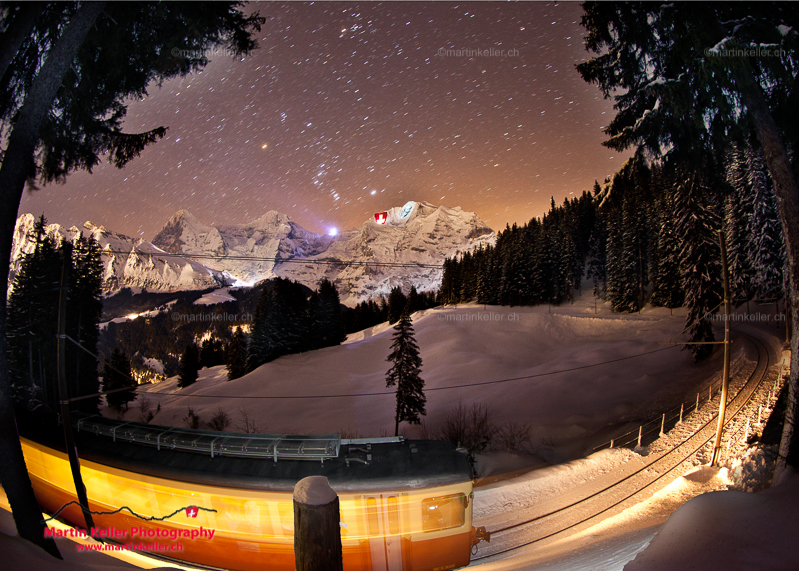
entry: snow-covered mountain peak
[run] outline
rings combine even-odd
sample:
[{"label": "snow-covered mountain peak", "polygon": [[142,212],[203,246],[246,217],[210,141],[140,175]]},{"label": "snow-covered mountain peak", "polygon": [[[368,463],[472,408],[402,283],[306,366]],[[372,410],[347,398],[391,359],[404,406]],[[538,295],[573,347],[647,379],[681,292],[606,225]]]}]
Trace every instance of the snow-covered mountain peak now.
[{"label": "snow-covered mountain peak", "polygon": [[[102,251],[103,277],[103,288],[109,293],[124,287],[145,287],[152,290],[177,290],[200,289],[232,284],[233,280],[222,272],[216,271],[197,262],[172,255],[165,255],[164,251],[139,238],[133,238],[107,230],[104,226],[87,221],[80,230],[76,225],[67,229],[58,224],[47,224],[46,233],[57,241],[74,241],[80,233],[94,237],[99,243]],[[22,256],[34,250],[33,231],[36,219],[32,214],[23,214],[18,218],[15,229],[12,248],[12,260],[9,278],[9,290],[18,271]]]}]

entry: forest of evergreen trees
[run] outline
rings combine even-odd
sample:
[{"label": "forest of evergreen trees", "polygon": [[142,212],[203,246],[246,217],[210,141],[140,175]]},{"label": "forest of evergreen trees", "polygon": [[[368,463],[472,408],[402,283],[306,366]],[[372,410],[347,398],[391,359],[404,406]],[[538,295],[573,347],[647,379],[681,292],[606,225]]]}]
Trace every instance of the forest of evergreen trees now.
[{"label": "forest of evergreen trees", "polygon": [[[723,229],[728,252],[734,307],[753,299],[774,300],[782,297],[785,248],[770,178],[760,148],[752,142],[734,145],[722,159],[707,158],[701,168],[678,163],[650,164],[637,155],[601,187],[597,181],[593,190],[557,206],[554,201],[545,216],[533,219],[521,227],[514,225],[499,233],[496,244],[445,261],[440,297],[442,303],[458,303],[476,300],[481,303],[507,305],[560,304],[571,300],[585,277],[591,281],[594,295],[609,302],[615,312],[637,312],[644,304],[672,308],[687,306],[689,341],[713,341],[713,334],[708,314],[718,311],[722,298],[721,263],[717,231]],[[711,345],[689,345],[697,361],[711,352]]]},{"label": "forest of evergreen trees", "polygon": [[[8,301],[7,329],[9,368],[12,392],[16,405],[24,409],[34,409],[41,405],[47,406],[51,411],[58,411],[57,335],[59,299],[62,276],[66,264],[66,336],[95,353],[98,341],[98,325],[102,308],[101,294],[102,270],[100,245],[91,237],[86,238],[80,233],[72,244],[68,242],[58,244],[46,234],[46,219],[42,216],[35,222],[33,240],[35,245],[32,253],[23,255]],[[68,340],[66,344],[66,368],[69,398],[99,392],[97,360]],[[97,413],[98,398],[77,401],[76,408],[85,412]]]}]

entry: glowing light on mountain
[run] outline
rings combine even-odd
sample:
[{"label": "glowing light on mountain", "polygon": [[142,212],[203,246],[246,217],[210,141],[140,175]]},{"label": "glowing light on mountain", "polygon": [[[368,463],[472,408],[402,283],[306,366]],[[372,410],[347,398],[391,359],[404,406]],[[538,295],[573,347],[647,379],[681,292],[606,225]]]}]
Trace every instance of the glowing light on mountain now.
[{"label": "glowing light on mountain", "polygon": [[333,227],[331,227],[328,231],[328,235],[332,236],[336,236],[338,233],[338,232],[337,228]]}]

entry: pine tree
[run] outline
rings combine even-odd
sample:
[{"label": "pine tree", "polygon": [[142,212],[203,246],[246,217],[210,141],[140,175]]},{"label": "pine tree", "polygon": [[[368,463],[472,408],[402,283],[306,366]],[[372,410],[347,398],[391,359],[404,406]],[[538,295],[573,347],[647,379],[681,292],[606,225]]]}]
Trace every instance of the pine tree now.
[{"label": "pine tree", "polygon": [[394,363],[387,373],[386,382],[387,387],[397,386],[396,397],[395,436],[398,435],[399,423],[404,421],[413,424],[420,424],[420,415],[426,415],[425,405],[427,400],[424,391],[424,380],[420,378],[422,362],[414,336],[413,326],[409,315],[404,313],[394,328],[392,350],[386,361]]},{"label": "pine tree", "polygon": [[657,265],[652,268],[653,291],[650,301],[653,306],[660,306],[672,309],[683,306],[685,298],[680,269],[680,250],[678,233],[674,215],[674,196],[669,190],[660,196],[658,207],[659,212],[656,218],[656,232],[652,239],[657,245]]},{"label": "pine tree", "polygon": [[136,395],[135,391],[136,383],[132,376],[131,372],[130,361],[125,353],[116,346],[112,353],[110,361],[105,361],[102,373],[103,380],[102,385],[103,392],[113,391],[127,387],[131,390],[115,392],[106,395],[106,402],[109,407],[120,411],[123,404],[127,411],[128,403],[136,400]]},{"label": "pine tree", "polygon": [[281,356],[305,351],[310,349],[308,303],[303,288],[299,283],[287,279],[277,278],[273,284],[271,295],[272,299],[266,324],[267,353],[268,361]]},{"label": "pine tree", "polygon": [[618,278],[620,285],[618,295],[613,306],[614,311],[635,312],[640,308],[640,282],[639,275],[641,260],[640,254],[643,246],[639,236],[637,224],[637,211],[634,194],[630,192],[624,193],[621,222],[622,229],[621,240],[621,255],[617,266]]},{"label": "pine tree", "polygon": [[270,312],[272,304],[271,290],[265,286],[261,292],[254,314],[251,334],[249,344],[247,348],[246,368],[247,372],[251,372],[274,358],[270,351],[267,327],[270,316]]},{"label": "pine tree", "polygon": [[709,201],[710,186],[707,173],[712,170],[712,165],[707,165],[704,169],[698,170],[689,165],[680,165],[677,170],[676,209],[678,220],[678,231],[682,240],[680,263],[688,311],[686,326],[692,345],[684,346],[691,351],[696,362],[711,354],[713,346],[706,343],[715,341],[710,315],[718,311],[722,298],[720,254],[716,231],[720,223]]},{"label": "pine tree", "polygon": [[592,280],[594,297],[600,298],[606,289],[607,274],[606,265],[606,250],[607,240],[604,220],[600,219],[595,225],[591,234],[590,241],[590,245],[587,258],[587,277]]},{"label": "pine tree", "polygon": [[247,341],[241,327],[237,327],[227,350],[227,372],[228,380],[232,380],[241,377],[247,373]]},{"label": "pine tree", "polygon": [[226,363],[226,358],[223,340],[212,337],[204,340],[201,345],[200,352],[200,361],[199,359],[200,368],[218,366]]},{"label": "pine tree", "polygon": [[388,305],[388,320],[390,324],[396,323],[400,318],[407,304],[407,299],[399,286],[395,286],[390,292],[387,303]]},{"label": "pine tree", "polygon": [[178,388],[186,388],[198,380],[198,372],[200,367],[199,358],[199,350],[195,343],[190,343],[185,349],[181,357],[180,362],[178,378]]},{"label": "pine tree", "polygon": [[761,152],[753,150],[749,165],[749,180],[754,198],[754,205],[751,221],[752,237],[750,251],[751,255],[750,260],[754,275],[753,284],[757,298],[772,300],[782,297],[783,278],[782,272],[785,261],[785,251],[781,224],[778,217],[774,195],[771,188],[771,181]]},{"label": "pine tree", "polygon": [[[54,239],[46,234],[46,219],[42,216],[34,223],[33,236],[28,237],[34,244],[34,250],[23,257],[8,303],[9,313],[8,323],[9,361],[13,393],[19,406],[36,407],[41,401],[54,413],[59,407],[59,389],[55,365],[57,348],[55,337],[58,320],[59,291],[63,261],[62,255],[67,255],[68,274],[67,291],[66,334],[82,346],[85,351],[69,342],[66,347],[67,397],[73,398],[98,392],[97,361],[90,353],[97,353],[98,326],[102,309],[101,295],[102,269],[99,244],[90,236],[87,240],[80,232],[74,239],[74,246],[66,242],[57,246]],[[96,415],[99,398],[77,400],[76,409]]]},{"label": "pine tree", "polygon": [[8,302],[8,340],[9,370],[12,390],[18,406],[36,407],[40,402],[54,412],[58,410],[57,382],[55,369],[58,296],[60,281],[61,257],[52,238],[46,234],[46,219],[42,215],[34,225],[33,234],[34,248],[32,252],[23,256]]},{"label": "pine tree", "polygon": [[[102,297],[103,267],[101,259],[101,247],[92,235],[86,239],[81,232],[74,238],[74,246],[72,252],[72,270],[70,276],[67,305],[67,334],[78,343],[85,351],[71,344],[67,345],[67,371],[72,374],[74,385],[70,389],[71,396],[84,396],[98,392],[99,383],[97,374],[98,362],[92,354],[96,354],[99,335],[99,324],[102,313]],[[98,413],[99,397],[77,401],[76,406],[80,411],[92,414]]]},{"label": "pine tree", "polygon": [[754,298],[754,274],[750,258],[752,247],[752,233],[753,195],[750,182],[747,154],[741,145],[734,145],[727,157],[727,182],[730,188],[724,202],[724,227],[728,256],[731,293],[735,307]]},{"label": "pine tree", "polygon": [[311,327],[314,339],[313,348],[320,348],[340,344],[346,336],[341,310],[340,298],[335,286],[325,278],[319,284],[318,290],[309,302],[311,314]]},{"label": "pine tree", "polygon": [[623,276],[622,256],[623,242],[623,238],[621,228],[621,213],[613,209],[606,214],[607,226],[606,265],[607,270],[606,291],[606,297],[614,309],[622,306]]},{"label": "pine tree", "polygon": [[422,302],[415,286],[416,285],[412,285],[407,298],[406,306],[404,312],[411,315],[422,308]]}]

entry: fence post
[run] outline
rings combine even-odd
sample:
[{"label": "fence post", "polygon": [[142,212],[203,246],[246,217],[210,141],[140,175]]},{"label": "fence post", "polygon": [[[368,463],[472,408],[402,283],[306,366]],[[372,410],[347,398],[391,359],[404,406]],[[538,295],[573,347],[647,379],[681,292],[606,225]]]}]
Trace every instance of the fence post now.
[{"label": "fence post", "polygon": [[681,405],[679,421],[679,424],[682,424],[683,420],[684,407],[684,403],[681,404]]},{"label": "fence post", "polygon": [[294,550],[296,571],[342,571],[343,567],[340,525],[340,510],[339,499],[336,493],[329,485],[327,478],[323,476],[309,476],[299,481],[295,486],[293,494],[294,518]]},{"label": "fence post", "polygon": [[758,419],[757,424],[761,424],[761,420],[762,408],[763,408],[762,403],[759,407],[758,415]]},{"label": "fence post", "polygon": [[640,448],[641,448],[642,444],[642,426],[643,425],[639,426],[639,431],[637,447]]},{"label": "fence post", "polygon": [[697,395],[695,410],[698,411],[699,407],[699,404],[700,396],[698,392]]},{"label": "fence post", "polygon": [[665,427],[665,418],[666,414],[664,413],[662,416],[662,420],[660,434],[658,435],[662,437],[665,433],[664,431]]},{"label": "fence post", "polygon": [[709,402],[712,401],[712,383],[709,387]]},{"label": "fence post", "polygon": [[610,449],[613,449],[614,445],[614,440],[613,438],[610,442]]}]

